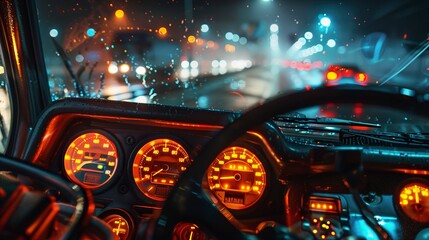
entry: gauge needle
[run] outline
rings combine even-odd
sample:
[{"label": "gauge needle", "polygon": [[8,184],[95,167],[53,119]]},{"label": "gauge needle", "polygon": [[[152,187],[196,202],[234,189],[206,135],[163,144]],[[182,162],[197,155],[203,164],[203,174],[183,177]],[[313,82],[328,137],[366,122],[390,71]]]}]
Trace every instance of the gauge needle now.
[{"label": "gauge needle", "polygon": [[153,174],[152,176],[154,176],[158,174],[164,170],[162,167],[161,169],[160,169],[154,173]]},{"label": "gauge needle", "polygon": [[120,223],[122,222],[119,222],[117,230],[116,235],[119,236],[120,228],[121,228],[121,224]]},{"label": "gauge needle", "polygon": [[193,231],[191,231],[189,239],[190,240],[194,239],[193,238]]},{"label": "gauge needle", "polygon": [[223,180],[226,179],[235,179],[235,176],[223,176],[219,178]]},{"label": "gauge needle", "polygon": [[83,161],[75,168],[79,169],[83,167],[85,165],[93,162],[95,161]]},{"label": "gauge needle", "polygon": [[417,191],[415,191],[415,198],[416,204],[419,204],[419,196]]},{"label": "gauge needle", "polygon": [[84,161],[76,167],[76,170],[81,171],[85,170],[83,171],[98,172],[103,172],[103,170],[101,169],[97,170],[93,169],[82,168],[87,164],[91,164],[90,163],[96,164],[100,164],[104,165],[106,164],[99,162],[101,161]]}]

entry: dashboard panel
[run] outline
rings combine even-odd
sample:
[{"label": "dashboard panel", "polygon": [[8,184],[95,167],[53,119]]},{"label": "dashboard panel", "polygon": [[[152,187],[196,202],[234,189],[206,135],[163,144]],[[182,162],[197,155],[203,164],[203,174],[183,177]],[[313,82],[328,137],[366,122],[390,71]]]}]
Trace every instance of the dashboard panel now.
[{"label": "dashboard panel", "polygon": [[[157,216],[167,195],[181,174],[192,164],[204,145],[224,126],[235,118],[236,114],[230,112],[202,110],[124,103],[119,104],[100,100],[67,99],[57,103],[42,115],[42,120],[36,128],[25,158],[68,179],[91,189],[96,203],[96,215],[109,224],[117,235],[130,240],[137,235],[139,225]],[[217,155],[207,172],[202,185],[209,197],[215,202],[221,202],[240,223],[243,231],[254,233],[265,223],[275,222],[288,227],[297,236],[321,239],[338,238],[349,235],[375,236],[373,230],[365,224],[361,211],[344,183],[344,175],[323,164],[330,163],[322,153],[315,158],[309,154],[311,148],[303,144],[288,140],[273,122],[268,122],[255,129],[250,130]],[[376,154],[372,150],[364,153],[362,159],[368,163],[359,188],[363,201],[395,239],[415,235],[428,229],[428,178],[426,171],[404,167],[398,157],[398,166],[393,165],[382,169],[377,167]],[[176,226],[178,236],[186,236],[190,233],[198,233],[202,236],[211,236],[196,223],[183,222]],[[377,149],[387,154],[390,149]],[[380,176],[389,180],[385,182],[380,181]],[[79,103],[81,108],[74,108]]]}]

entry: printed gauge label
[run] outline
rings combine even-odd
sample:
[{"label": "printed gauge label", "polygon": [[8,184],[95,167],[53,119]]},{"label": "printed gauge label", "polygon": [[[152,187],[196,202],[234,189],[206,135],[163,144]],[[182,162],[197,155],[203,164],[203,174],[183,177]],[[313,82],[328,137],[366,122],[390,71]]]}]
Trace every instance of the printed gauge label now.
[{"label": "printed gauge label", "polygon": [[161,201],[165,200],[170,191],[175,184],[181,173],[185,171],[191,162],[188,154],[182,145],[170,139],[157,139],[144,144],[138,151],[133,161],[132,172],[134,180],[138,188],[143,194],[152,199],[157,201]]},{"label": "printed gauge label", "polygon": [[225,206],[231,209],[244,209],[249,207],[256,203],[262,195],[266,184],[266,173],[260,161],[255,154],[245,148],[239,147],[230,147],[221,152],[212,163],[207,172],[208,182],[210,189],[219,200],[222,201]]},{"label": "printed gauge label", "polygon": [[107,137],[99,133],[92,132],[83,134],[73,140],[69,145],[65,153],[63,162],[65,171],[70,180],[91,189],[99,188],[111,180],[115,173],[118,165],[118,153],[115,144]]}]

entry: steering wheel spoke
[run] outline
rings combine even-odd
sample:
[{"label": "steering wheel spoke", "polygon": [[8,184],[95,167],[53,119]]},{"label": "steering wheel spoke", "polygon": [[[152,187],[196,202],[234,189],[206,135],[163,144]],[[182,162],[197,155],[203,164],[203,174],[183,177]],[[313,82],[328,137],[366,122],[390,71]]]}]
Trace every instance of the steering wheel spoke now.
[{"label": "steering wheel spoke", "polygon": [[172,193],[170,193],[172,197],[166,202],[162,212],[157,222],[157,228],[155,234],[155,239],[170,239],[176,225],[181,222],[186,222],[195,223],[200,227],[209,231],[210,231],[210,235],[213,235],[223,239],[252,239],[253,237],[240,231],[233,223],[236,221],[232,214],[225,208],[221,209],[212,202],[202,188],[199,183],[188,178],[186,178],[178,183],[179,186],[174,188]]}]

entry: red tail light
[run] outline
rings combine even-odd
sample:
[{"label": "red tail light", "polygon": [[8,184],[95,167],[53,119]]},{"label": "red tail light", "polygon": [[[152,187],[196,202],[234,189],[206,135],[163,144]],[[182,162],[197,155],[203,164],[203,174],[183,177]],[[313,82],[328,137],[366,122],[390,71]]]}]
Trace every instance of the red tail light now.
[{"label": "red tail light", "polygon": [[367,74],[363,73],[357,73],[355,76],[355,80],[358,82],[364,83],[366,82],[368,78]]}]

